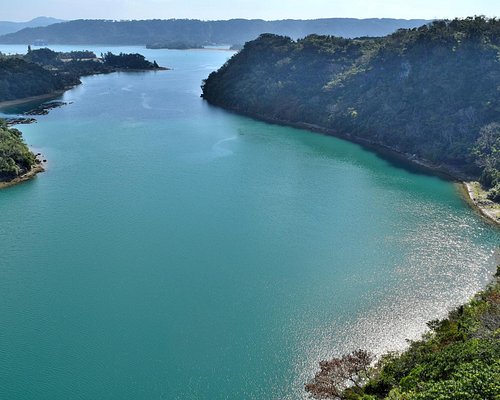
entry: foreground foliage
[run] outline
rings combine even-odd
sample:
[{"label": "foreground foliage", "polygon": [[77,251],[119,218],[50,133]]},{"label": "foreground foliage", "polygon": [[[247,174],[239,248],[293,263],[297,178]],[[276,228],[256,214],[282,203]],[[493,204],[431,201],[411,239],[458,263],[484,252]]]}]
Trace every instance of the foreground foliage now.
[{"label": "foreground foliage", "polygon": [[358,390],[362,390],[362,386],[370,376],[370,365],[374,359],[372,355],[366,351],[360,349],[348,354],[342,356],[342,357],[320,362],[320,370],[315,376],[313,381],[305,386],[305,390],[310,393],[313,397],[320,398],[342,398],[345,391],[351,386]]},{"label": "foreground foliage", "polygon": [[4,120],[0,120],[0,181],[6,181],[11,180],[29,171],[35,163],[36,161],[35,155],[31,152],[23,141],[20,132],[16,129],[8,128]]},{"label": "foreground foliage", "polygon": [[488,125],[500,121],[500,21],[477,17],[463,20],[439,21],[414,29],[402,30],[383,38],[344,39],[336,37],[312,35],[300,40],[294,41],[287,37],[266,34],[246,44],[243,49],[203,83],[203,97],[212,103],[239,112],[277,122],[316,125],[358,140],[380,145],[444,166],[457,175],[479,176],[482,169],[476,165],[477,154],[474,150],[481,131]]},{"label": "foreground foliage", "polygon": [[[337,387],[329,392],[310,390],[329,386],[321,380],[325,376],[320,373],[305,387],[315,398],[332,399],[371,400],[381,399],[394,400],[500,400],[500,266],[493,282],[485,291],[479,293],[468,303],[451,312],[446,320],[429,322],[430,331],[421,340],[411,343],[409,349],[401,354],[386,354],[370,372],[360,368],[355,378],[350,377],[352,383],[368,377],[364,385],[354,384],[344,390],[345,380],[331,380],[327,383]],[[337,364],[347,357],[337,359]]]}]

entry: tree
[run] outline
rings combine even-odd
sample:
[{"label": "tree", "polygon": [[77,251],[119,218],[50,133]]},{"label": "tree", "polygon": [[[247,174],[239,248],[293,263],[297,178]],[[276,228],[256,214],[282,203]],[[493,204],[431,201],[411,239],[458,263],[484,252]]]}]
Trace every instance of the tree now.
[{"label": "tree", "polygon": [[36,161],[35,155],[28,149],[27,145],[23,142],[20,131],[12,128],[8,128],[6,122],[0,119],[0,182],[11,180],[29,171]]},{"label": "tree", "polygon": [[305,389],[313,397],[317,399],[346,399],[346,389],[351,388],[354,390],[360,390],[365,382],[369,379],[370,371],[370,366],[375,357],[372,354],[364,350],[359,349],[354,351],[339,358],[334,358],[330,360],[319,362],[320,370],[311,382],[305,385]]},{"label": "tree", "polygon": [[481,130],[474,149],[474,153],[476,157],[476,162],[483,170],[482,183],[487,187],[491,187],[497,184],[500,177],[499,175],[500,167],[500,123],[492,123],[483,127]]},{"label": "tree", "polygon": [[500,201],[500,123],[490,123],[482,128],[474,149],[474,154],[476,158],[476,162],[482,170],[480,181],[483,186],[490,189],[487,195],[489,199],[497,202]]}]

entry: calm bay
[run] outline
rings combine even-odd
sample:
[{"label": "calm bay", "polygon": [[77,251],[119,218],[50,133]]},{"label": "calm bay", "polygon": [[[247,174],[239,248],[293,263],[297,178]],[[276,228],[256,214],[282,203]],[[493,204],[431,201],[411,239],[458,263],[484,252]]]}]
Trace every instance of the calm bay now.
[{"label": "calm bay", "polygon": [[[20,127],[27,143],[48,160],[47,171],[30,182],[0,191],[0,399],[302,399],[304,383],[315,373],[318,360],[360,347],[379,353],[405,348],[405,339],[416,339],[426,328],[426,321],[441,317],[485,285],[494,270],[500,234],[467,206],[454,183],[400,167],[355,144],[297,129],[266,124],[210,106],[200,98],[200,82],[229,58],[232,52],[211,50],[176,51],[152,50],[137,47],[53,46],[54,51],[86,49],[102,52],[138,52],[173,71],[110,74],[83,78],[83,84],[65,93],[61,99],[69,104],[37,118],[39,123]],[[0,46],[2,52],[25,52],[24,46]]]}]

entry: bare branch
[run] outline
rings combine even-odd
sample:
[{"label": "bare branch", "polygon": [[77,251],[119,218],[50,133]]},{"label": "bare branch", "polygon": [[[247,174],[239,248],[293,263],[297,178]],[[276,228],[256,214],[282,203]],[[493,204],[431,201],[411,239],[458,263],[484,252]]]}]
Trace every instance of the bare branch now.
[{"label": "bare branch", "polygon": [[359,390],[369,377],[370,366],[375,357],[367,351],[359,349],[354,351],[339,358],[336,358],[326,361],[319,362],[320,370],[311,382],[305,385],[305,389],[314,399],[343,399],[344,392],[347,388],[356,386]]}]

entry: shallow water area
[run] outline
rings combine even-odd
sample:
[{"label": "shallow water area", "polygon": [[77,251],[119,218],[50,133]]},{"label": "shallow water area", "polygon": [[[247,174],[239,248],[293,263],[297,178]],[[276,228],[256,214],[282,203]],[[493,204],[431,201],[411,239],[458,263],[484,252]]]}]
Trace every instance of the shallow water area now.
[{"label": "shallow water area", "polygon": [[[60,99],[69,104],[37,118],[37,124],[19,126],[27,142],[48,158],[48,170],[30,182],[0,192],[0,399],[296,399],[304,397],[303,385],[313,374],[320,359],[361,347],[377,352],[402,348],[425,330],[425,322],[442,316],[486,284],[495,268],[495,254],[500,234],[467,206],[453,183],[400,168],[355,144],[301,130],[262,123],[215,108],[200,99],[200,82],[232,55],[227,51],[184,51],[152,50],[138,47],[52,46],[53,50],[88,50],[141,53],[172,71],[110,74],[83,78],[83,84],[65,93]],[[22,52],[25,46],[0,46],[2,52]]]}]

